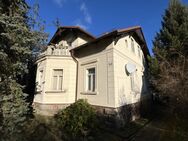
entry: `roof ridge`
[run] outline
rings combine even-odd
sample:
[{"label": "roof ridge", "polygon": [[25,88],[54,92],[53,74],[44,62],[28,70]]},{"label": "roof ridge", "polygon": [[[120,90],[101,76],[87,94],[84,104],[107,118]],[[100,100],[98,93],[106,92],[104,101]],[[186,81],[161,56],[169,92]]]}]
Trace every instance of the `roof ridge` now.
[{"label": "roof ridge", "polygon": [[71,28],[78,29],[83,32],[87,34],[93,38],[94,39],[96,39],[96,37],[84,29],[79,26],[61,26],[57,29],[64,28]]},{"label": "roof ridge", "polygon": [[130,30],[141,29],[141,26],[134,26],[130,27],[117,29],[118,32],[126,31]]}]

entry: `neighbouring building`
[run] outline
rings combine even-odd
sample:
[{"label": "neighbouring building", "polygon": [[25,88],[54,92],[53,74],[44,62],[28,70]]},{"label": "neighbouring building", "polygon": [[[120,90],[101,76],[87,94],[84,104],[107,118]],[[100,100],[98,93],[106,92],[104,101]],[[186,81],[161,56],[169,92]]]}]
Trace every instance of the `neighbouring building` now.
[{"label": "neighbouring building", "polygon": [[[33,103],[37,113],[45,115],[53,115],[60,109],[64,108],[79,99],[85,99],[99,111],[106,114],[121,113],[125,107],[136,107],[142,102],[147,100],[150,96],[146,77],[147,67],[147,56],[149,53],[142,30],[139,26],[116,30],[106,33],[99,37],[95,37],[79,27],[75,26],[67,26],[63,27],[59,27],[49,43],[46,50],[39,55],[37,60],[36,93]],[[134,119],[136,115],[133,111],[130,118]],[[122,115],[126,116],[131,114],[126,111]]]}]

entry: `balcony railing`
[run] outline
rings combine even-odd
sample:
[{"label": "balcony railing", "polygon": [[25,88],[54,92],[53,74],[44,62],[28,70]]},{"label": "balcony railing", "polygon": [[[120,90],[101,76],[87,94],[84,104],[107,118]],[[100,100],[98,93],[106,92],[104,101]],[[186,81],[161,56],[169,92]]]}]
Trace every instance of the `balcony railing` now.
[{"label": "balcony railing", "polygon": [[70,56],[69,47],[70,46],[60,46],[56,47],[52,46],[48,46],[46,50],[44,52],[40,53],[41,54],[37,57],[41,58],[41,57],[49,55],[54,56]]}]

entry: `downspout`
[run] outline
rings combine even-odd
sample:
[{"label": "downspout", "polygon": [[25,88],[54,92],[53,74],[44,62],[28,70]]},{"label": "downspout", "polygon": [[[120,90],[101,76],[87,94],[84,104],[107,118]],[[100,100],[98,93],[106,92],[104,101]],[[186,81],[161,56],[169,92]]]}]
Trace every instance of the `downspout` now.
[{"label": "downspout", "polygon": [[75,57],[74,54],[74,50],[70,50],[70,52],[71,56],[76,63],[76,84],[75,97],[75,103],[77,100],[77,93],[78,89],[77,91],[78,85],[78,61]]}]

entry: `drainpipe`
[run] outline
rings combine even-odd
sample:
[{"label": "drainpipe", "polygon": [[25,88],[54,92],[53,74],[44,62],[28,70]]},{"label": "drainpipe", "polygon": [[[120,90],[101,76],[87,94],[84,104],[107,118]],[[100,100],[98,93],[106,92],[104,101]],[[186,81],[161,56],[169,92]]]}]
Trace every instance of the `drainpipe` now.
[{"label": "drainpipe", "polygon": [[75,97],[75,103],[77,100],[77,93],[78,89],[77,91],[78,85],[78,61],[75,57],[74,54],[74,50],[70,50],[70,52],[71,56],[76,63],[76,87],[75,94],[76,92]]}]

